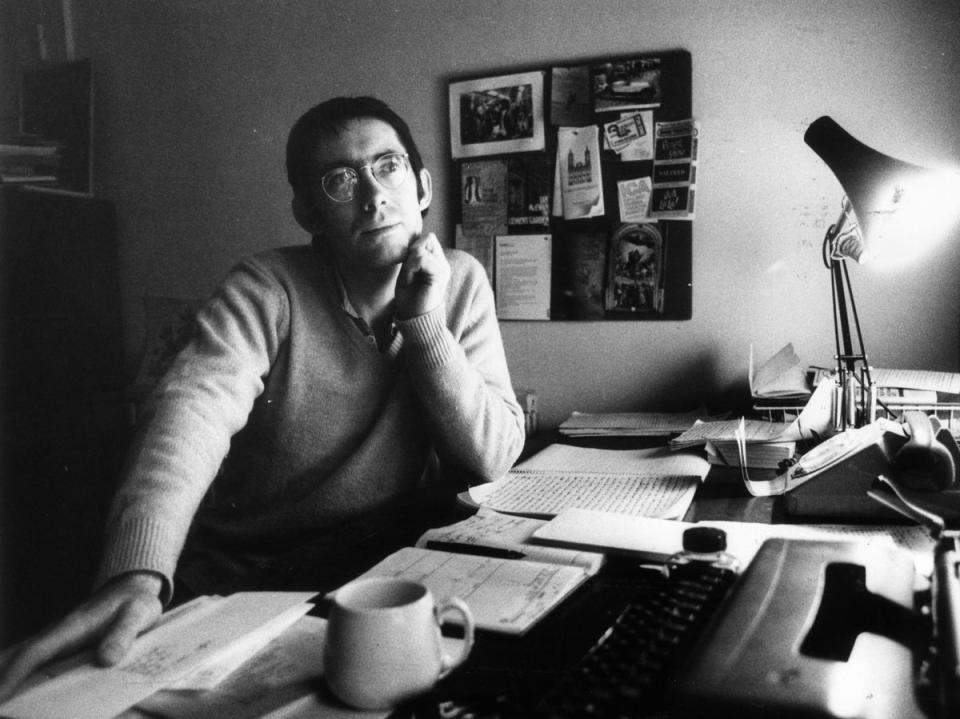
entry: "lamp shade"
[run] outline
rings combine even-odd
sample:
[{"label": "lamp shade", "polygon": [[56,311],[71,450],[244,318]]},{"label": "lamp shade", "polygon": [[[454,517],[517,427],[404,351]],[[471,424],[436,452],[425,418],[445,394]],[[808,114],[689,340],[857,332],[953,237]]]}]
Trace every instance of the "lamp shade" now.
[{"label": "lamp shade", "polygon": [[839,181],[856,216],[865,253],[870,256],[915,250],[917,245],[941,239],[944,234],[955,227],[960,195],[960,176],[919,166],[882,154],[854,138],[829,116],[823,116],[814,121],[805,132],[804,140],[828,166]]}]

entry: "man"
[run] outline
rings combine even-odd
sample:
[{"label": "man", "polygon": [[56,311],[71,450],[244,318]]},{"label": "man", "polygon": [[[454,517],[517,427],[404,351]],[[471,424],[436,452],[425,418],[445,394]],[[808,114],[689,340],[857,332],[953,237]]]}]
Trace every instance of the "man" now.
[{"label": "man", "polygon": [[0,697],[42,662],[82,646],[97,644],[99,661],[109,666],[121,660],[137,635],[154,624],[175,588],[203,594],[241,589],[264,563],[366,511],[424,500],[440,490],[435,461],[479,482],[501,476],[518,456],[523,442],[523,417],[511,388],[490,287],[480,264],[462,252],[443,249],[434,234],[423,234],[423,218],[432,198],[431,180],[406,124],[386,104],[371,98],[336,98],[312,108],[293,126],[286,147],[294,217],[313,238],[312,245],[271,250],[242,262],[231,271],[198,316],[198,331],[157,389],[150,418],[136,440],[111,514],[98,587],[88,602],[40,636],[21,645],[0,669]]}]

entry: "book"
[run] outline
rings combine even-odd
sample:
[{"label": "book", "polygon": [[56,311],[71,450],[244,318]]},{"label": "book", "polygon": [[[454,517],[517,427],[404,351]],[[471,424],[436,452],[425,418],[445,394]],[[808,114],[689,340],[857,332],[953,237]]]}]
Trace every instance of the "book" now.
[{"label": "book", "polygon": [[568,507],[576,507],[612,511],[643,516],[678,518],[685,514],[699,485],[709,470],[709,463],[700,454],[669,451],[662,447],[647,449],[617,450],[578,447],[556,443],[518,464],[500,480],[471,488],[466,501],[501,512],[550,518]]},{"label": "book", "polygon": [[503,533],[531,536],[540,525],[515,524],[518,518],[502,520],[489,513],[474,522],[470,519],[451,527],[428,531],[417,541],[417,546],[400,548],[358,577],[400,577],[423,583],[439,599],[455,596],[467,603],[478,629],[513,635],[523,635],[598,570],[603,564],[602,555],[590,552],[563,550],[561,554],[551,553],[550,548],[537,548],[505,537],[495,540],[496,527],[507,523],[508,530]]}]

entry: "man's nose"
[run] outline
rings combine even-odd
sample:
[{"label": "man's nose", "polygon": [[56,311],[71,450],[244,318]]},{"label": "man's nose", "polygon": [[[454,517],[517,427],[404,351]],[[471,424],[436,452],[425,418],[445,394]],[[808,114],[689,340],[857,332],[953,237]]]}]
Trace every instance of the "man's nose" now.
[{"label": "man's nose", "polygon": [[386,190],[374,176],[371,168],[365,168],[360,171],[358,178],[358,190],[364,209],[375,209],[384,203],[386,199]]}]

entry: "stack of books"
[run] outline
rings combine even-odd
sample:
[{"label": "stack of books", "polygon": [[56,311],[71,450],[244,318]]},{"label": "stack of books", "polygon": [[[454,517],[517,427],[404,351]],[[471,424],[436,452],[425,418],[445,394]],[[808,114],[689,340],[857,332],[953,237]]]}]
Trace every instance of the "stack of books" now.
[{"label": "stack of books", "polygon": [[36,184],[55,185],[58,181],[58,173],[62,148],[59,143],[44,140],[33,135],[18,135],[0,140],[0,178],[3,184]]}]

